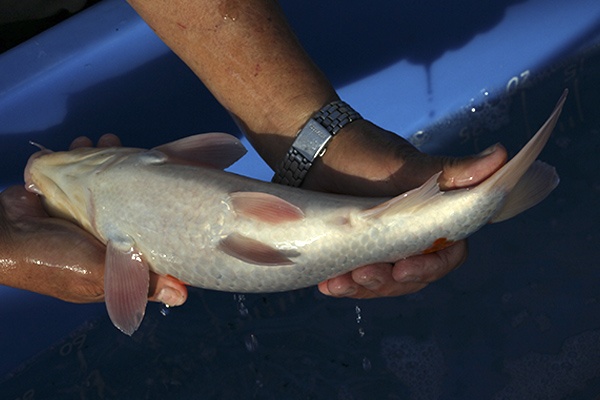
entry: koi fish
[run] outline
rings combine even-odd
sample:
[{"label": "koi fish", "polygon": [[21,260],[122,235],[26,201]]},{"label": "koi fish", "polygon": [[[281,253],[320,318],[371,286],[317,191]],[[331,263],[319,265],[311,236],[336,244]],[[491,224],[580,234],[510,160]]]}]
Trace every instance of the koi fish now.
[{"label": "koi fish", "polygon": [[467,189],[441,191],[437,182],[440,172],[419,187],[391,199],[355,197],[315,192],[260,181],[223,171],[247,152],[240,141],[231,135],[216,133],[196,135],[151,149],[123,148],[83,148],[62,152],[39,151],[30,157],[25,172],[26,188],[43,196],[44,205],[51,215],[68,219],[78,224],[106,245],[105,278],[105,301],[110,318],[121,331],[130,335],[139,327],[144,315],[148,293],[149,271],[174,277],[192,286],[223,291],[242,292],[275,292],[307,287],[365,265],[382,262],[393,262],[406,257],[441,249],[472,234],[486,224],[508,219],[543,200],[560,182],[554,168],[536,160],[554,128],[566,98],[566,90],[548,120],[515,157],[482,183]]}]

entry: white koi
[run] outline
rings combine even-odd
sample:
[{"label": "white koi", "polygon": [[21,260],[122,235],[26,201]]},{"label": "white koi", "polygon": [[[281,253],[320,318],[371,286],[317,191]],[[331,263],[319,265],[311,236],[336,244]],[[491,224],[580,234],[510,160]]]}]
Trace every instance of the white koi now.
[{"label": "white koi", "polygon": [[487,223],[505,220],[540,202],[555,188],[559,180],[553,167],[535,160],[551,134],[566,98],[566,90],[549,119],[516,156],[485,181],[468,189],[440,191],[435,174],[420,187],[391,199],[365,198],[320,193],[264,182],[222,171],[245,153],[244,147],[234,136],[214,133],[192,136],[151,150],[128,148],[81,148],[65,152],[42,151],[31,156],[25,171],[26,187],[42,196],[49,214],[74,221],[106,245],[105,298],[110,317],[118,328],[130,335],[139,327],[145,311],[150,270],[162,275],[170,275],[192,286],[231,292],[275,292],[307,287],[365,265],[382,262],[389,262],[443,248],[470,235]]}]

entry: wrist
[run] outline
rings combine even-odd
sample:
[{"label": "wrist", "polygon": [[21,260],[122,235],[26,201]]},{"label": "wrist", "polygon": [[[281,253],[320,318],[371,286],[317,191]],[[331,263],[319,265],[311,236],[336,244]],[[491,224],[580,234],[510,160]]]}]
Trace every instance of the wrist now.
[{"label": "wrist", "polygon": [[330,142],[342,128],[358,120],[362,120],[362,116],[344,101],[336,100],[325,105],[312,115],[299,131],[292,144],[279,164],[275,169],[275,173],[272,182],[290,186],[301,186],[306,176],[315,161],[324,155]]},{"label": "wrist", "polygon": [[302,187],[307,189],[363,196],[388,196],[395,195],[404,191],[405,180],[399,181],[398,177],[407,159],[416,154],[420,154],[416,149],[400,136],[379,127],[367,120],[359,120],[342,128],[330,144],[326,153],[314,163]]},{"label": "wrist", "polygon": [[339,99],[334,90],[324,90],[321,92],[308,95],[297,96],[289,99],[282,104],[277,102],[268,104],[268,109],[262,111],[250,121],[246,121],[239,118],[235,118],[252,145],[271,168],[275,170],[279,165],[294,141],[299,131],[314,114],[325,105]]}]

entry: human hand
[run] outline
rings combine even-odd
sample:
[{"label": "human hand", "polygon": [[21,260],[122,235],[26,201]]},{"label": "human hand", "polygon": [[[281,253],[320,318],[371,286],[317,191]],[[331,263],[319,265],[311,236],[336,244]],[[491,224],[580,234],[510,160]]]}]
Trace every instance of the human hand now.
[{"label": "human hand", "polygon": [[[449,190],[477,185],[497,170],[507,161],[506,150],[500,145],[493,146],[476,156],[457,158],[431,156],[418,151],[404,139],[365,120],[361,120],[352,123],[342,130],[331,143],[325,155],[314,164],[302,187],[307,189],[367,196],[394,196],[419,186],[434,174],[442,171],[439,181],[441,190]],[[320,283],[319,290],[324,294],[339,297],[366,298],[397,296],[415,292],[425,287],[430,283],[441,278],[459,266],[466,260],[468,252],[467,242],[463,240],[437,252],[410,257],[391,264],[383,263],[364,266],[345,274]]]},{"label": "human hand", "polygon": [[[76,225],[65,220],[49,216],[44,210],[40,197],[27,191],[21,186],[13,186],[0,193],[0,283],[10,286],[52,296],[66,301],[78,303],[99,302],[104,299],[104,269],[105,247],[93,236]],[[185,286],[173,278],[150,274],[149,300],[158,301],[174,306],[183,304],[187,297],[187,290]],[[98,142],[98,147],[107,147],[120,146],[120,140],[115,135],[103,135]],[[74,140],[70,148],[89,147],[93,145],[90,139],[82,137]]]}]

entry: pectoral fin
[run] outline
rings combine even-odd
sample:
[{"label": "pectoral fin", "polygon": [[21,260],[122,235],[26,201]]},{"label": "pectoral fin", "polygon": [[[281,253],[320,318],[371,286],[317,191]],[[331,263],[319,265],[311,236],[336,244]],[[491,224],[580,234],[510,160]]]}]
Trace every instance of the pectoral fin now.
[{"label": "pectoral fin", "polygon": [[293,254],[290,252],[281,251],[259,241],[236,233],[234,233],[221,240],[219,247],[222,251],[231,256],[239,259],[245,262],[252,264],[268,266],[289,265],[294,264],[290,257],[299,255],[297,253]]},{"label": "pectoral fin", "polygon": [[107,251],[105,265],[105,300],[108,313],[111,320],[116,327],[124,333],[131,336],[138,328],[144,316],[147,302],[149,285],[149,267],[138,252],[129,244],[110,240],[107,245]]}]

